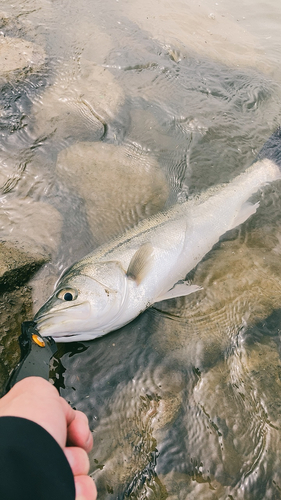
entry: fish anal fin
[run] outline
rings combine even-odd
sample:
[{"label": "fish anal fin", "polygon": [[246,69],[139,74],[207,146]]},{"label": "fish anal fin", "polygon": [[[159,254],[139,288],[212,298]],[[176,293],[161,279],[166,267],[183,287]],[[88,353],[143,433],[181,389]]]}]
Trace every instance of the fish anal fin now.
[{"label": "fish anal fin", "polygon": [[185,296],[189,295],[190,294],[203,289],[202,287],[195,285],[190,285],[188,281],[184,281],[184,282],[176,284],[173,288],[168,291],[160,296],[154,301],[156,302],[160,302],[160,301],[178,297]]},{"label": "fish anal fin", "polygon": [[235,218],[233,222],[232,227],[229,229],[233,229],[244,222],[252,215],[255,213],[259,206],[259,202],[253,204],[249,202],[245,202],[242,206],[239,212]]},{"label": "fish anal fin", "polygon": [[139,285],[144,278],[148,273],[151,268],[153,261],[153,247],[151,243],[145,243],[139,248],[133,256],[129,264],[127,271],[127,277],[135,281]]}]

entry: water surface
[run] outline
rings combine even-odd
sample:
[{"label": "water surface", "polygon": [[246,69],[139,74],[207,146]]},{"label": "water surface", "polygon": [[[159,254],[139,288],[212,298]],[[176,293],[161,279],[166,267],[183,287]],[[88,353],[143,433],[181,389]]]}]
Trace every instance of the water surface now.
[{"label": "water surface", "polygon": [[[280,123],[281,112],[280,65],[281,50],[280,7],[276,0],[268,2],[181,2],[119,0],[62,2],[32,0],[11,4],[4,1],[1,33],[31,41],[44,49],[47,58],[37,70],[2,85],[0,107],[1,206],[3,211],[2,238],[34,241],[34,245],[47,246],[52,258],[32,282],[34,313],[52,291],[53,285],[63,269],[90,251],[103,239],[109,238],[116,225],[112,215],[122,207],[124,229],[138,218],[181,201],[213,185],[231,180],[252,162],[265,141]],[[242,226],[228,233],[188,277],[204,289],[195,295],[157,304],[120,330],[92,342],[62,345],[53,366],[53,377],[62,394],[73,406],[87,413],[94,436],[95,446],[91,457],[91,473],[97,484],[100,499],[241,499],[257,500],[281,498],[280,453],[280,307],[281,280],[280,181],[259,192],[260,207],[256,214]],[[89,148],[89,144],[101,142],[129,152],[137,159],[130,172],[135,180],[122,192],[126,175],[116,166],[116,174],[90,176],[92,166],[66,161],[60,169],[67,148]],[[111,222],[102,231],[98,213],[99,208]],[[149,162],[150,170],[139,169],[140,158]],[[51,217],[43,212],[50,204],[53,211]],[[44,234],[44,219],[52,222]],[[163,178],[155,174],[159,168]]]}]

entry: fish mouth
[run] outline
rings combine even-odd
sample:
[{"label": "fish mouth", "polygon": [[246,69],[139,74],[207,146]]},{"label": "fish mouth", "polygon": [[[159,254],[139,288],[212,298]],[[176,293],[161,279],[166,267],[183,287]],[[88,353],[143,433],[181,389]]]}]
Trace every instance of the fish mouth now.
[{"label": "fish mouth", "polygon": [[44,312],[44,306],[38,310],[34,317],[35,322],[48,320],[48,319],[53,318],[57,315],[63,316],[64,315],[69,315],[69,310],[73,311],[74,309],[79,307],[81,310],[81,306],[83,306],[84,312],[88,312],[87,316],[82,315],[86,318],[90,314],[91,310],[90,305],[89,303],[85,301],[86,302],[81,302],[77,304],[72,304],[67,307],[64,306],[64,308],[60,309],[59,308],[54,311],[46,312]]},{"label": "fish mouth", "polygon": [[[92,334],[94,333],[90,331],[84,331],[86,332],[72,333],[62,332],[58,337],[55,333],[52,337],[55,341],[59,343],[62,342],[76,342],[91,341],[98,337],[103,336],[105,332],[96,332],[96,334]],[[41,337],[46,337],[49,335],[44,334],[40,334],[43,336]]]},{"label": "fish mouth", "polygon": [[65,332],[63,332],[63,335],[59,336],[57,336],[53,335],[52,338],[54,338],[54,339],[59,341],[62,338],[71,338],[76,337],[79,335],[76,333],[70,334],[69,332],[69,334]]},{"label": "fish mouth", "polygon": [[[40,334],[44,337],[50,336],[57,340],[68,337],[79,337],[79,328],[76,332],[75,326],[79,323],[86,321],[91,317],[91,308],[88,302],[81,303],[73,305],[63,309],[59,309],[44,313],[44,307],[35,314],[34,321]],[[79,314],[75,315],[75,310],[79,307]]]}]

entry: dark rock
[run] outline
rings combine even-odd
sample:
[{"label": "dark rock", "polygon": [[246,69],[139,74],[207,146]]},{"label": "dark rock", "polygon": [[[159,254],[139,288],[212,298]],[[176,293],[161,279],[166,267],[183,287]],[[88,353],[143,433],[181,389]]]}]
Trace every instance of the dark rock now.
[{"label": "dark rock", "polygon": [[27,282],[41,266],[48,261],[48,256],[41,254],[33,254],[20,250],[13,244],[3,241],[0,244],[0,294],[14,289],[21,286]]},{"label": "dark rock", "polygon": [[21,324],[23,321],[32,319],[32,298],[31,289],[28,287],[22,287],[9,292],[5,292],[0,298],[0,395],[2,394],[10,373],[19,361],[20,357],[20,350],[18,342],[18,337],[21,332]]},{"label": "dark rock", "polygon": [[21,249],[16,244],[11,242],[1,241],[0,244],[0,394],[3,393],[4,388],[11,371],[16,365],[20,358],[20,351],[18,341],[18,337],[21,332],[21,322],[28,320],[32,320],[33,313],[32,308],[33,303],[31,291],[31,288],[22,285],[28,282],[34,274],[48,259],[48,255]]}]

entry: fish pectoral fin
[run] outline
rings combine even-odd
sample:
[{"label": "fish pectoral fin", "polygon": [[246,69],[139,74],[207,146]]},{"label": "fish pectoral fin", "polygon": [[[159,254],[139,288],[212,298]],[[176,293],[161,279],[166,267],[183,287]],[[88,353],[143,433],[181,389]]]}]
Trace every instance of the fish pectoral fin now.
[{"label": "fish pectoral fin", "polygon": [[184,282],[176,284],[174,287],[156,299],[155,302],[160,302],[160,301],[187,295],[203,289],[202,287],[195,285],[190,285],[188,281],[184,281]]},{"label": "fish pectoral fin", "polygon": [[139,248],[133,256],[129,264],[127,271],[127,277],[135,281],[138,286],[150,270],[153,263],[153,255],[154,251],[151,243],[145,243]]},{"label": "fish pectoral fin", "polygon": [[229,229],[233,229],[244,222],[252,215],[255,213],[259,206],[259,202],[253,204],[249,202],[245,202],[242,206],[239,212],[235,218],[233,222],[232,227]]}]

